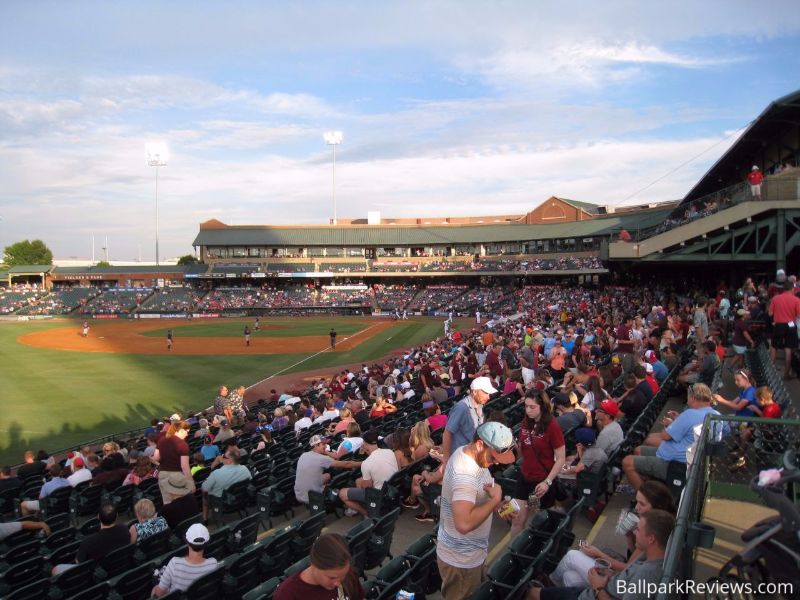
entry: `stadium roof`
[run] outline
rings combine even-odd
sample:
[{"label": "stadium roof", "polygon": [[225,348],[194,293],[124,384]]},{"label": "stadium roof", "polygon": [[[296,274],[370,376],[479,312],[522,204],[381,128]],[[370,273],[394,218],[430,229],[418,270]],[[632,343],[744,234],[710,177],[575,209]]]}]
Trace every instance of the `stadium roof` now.
[{"label": "stadium roof", "polygon": [[687,203],[736,183],[744,181],[747,174],[753,165],[757,165],[765,174],[786,159],[796,157],[800,149],[800,89],[770,103],[766,108],[747,128],[736,143],[716,161],[708,171],[687,194],[681,204]]},{"label": "stadium roof", "polygon": [[57,267],[53,268],[53,274],[116,274],[129,273],[134,274],[141,273],[145,274],[162,273],[183,273],[187,271],[187,266],[167,265],[158,266],[154,265],[146,266],[111,266],[94,266],[72,267]]},{"label": "stadium roof", "polygon": [[30,275],[37,275],[49,272],[53,267],[50,265],[18,265],[16,266],[12,266],[8,271],[9,274]]},{"label": "stadium roof", "polygon": [[266,246],[283,247],[330,246],[334,247],[359,246],[391,247],[416,245],[493,243],[548,239],[558,239],[612,234],[622,229],[647,228],[661,223],[674,207],[672,203],[668,206],[639,212],[605,216],[583,221],[554,224],[520,225],[516,224],[453,226],[282,226],[227,226],[216,220],[201,224],[199,233],[193,242],[193,246]]}]

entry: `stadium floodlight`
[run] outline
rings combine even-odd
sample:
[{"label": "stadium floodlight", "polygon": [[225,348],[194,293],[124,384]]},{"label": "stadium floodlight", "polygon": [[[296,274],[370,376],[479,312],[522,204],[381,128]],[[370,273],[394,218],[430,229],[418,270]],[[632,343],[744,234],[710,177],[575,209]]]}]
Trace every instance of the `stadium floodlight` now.
[{"label": "stadium floodlight", "polygon": [[333,215],[332,224],[337,225],[337,215],[336,196],[335,177],[336,153],[336,146],[342,143],[343,139],[343,135],[341,131],[329,131],[324,133],[323,137],[325,142],[333,148],[333,166],[332,185],[333,207]]},{"label": "stadium floodlight", "polygon": [[155,167],[156,172],[155,185],[155,246],[156,266],[160,265],[159,244],[159,215],[158,192],[158,186],[159,168],[167,166],[169,157],[168,152],[168,148],[164,142],[148,142],[145,147],[146,153],[146,162],[148,166]]}]

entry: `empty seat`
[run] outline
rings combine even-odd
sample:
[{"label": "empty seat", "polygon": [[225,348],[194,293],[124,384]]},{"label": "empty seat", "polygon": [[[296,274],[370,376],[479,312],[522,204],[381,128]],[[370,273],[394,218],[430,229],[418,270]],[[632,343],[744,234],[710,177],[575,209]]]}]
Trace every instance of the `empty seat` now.
[{"label": "empty seat", "polygon": [[275,591],[281,582],[281,579],[277,577],[273,577],[250,591],[242,597],[242,600],[271,600]]},{"label": "empty seat", "polygon": [[309,554],[311,547],[320,534],[325,522],[325,513],[318,513],[309,517],[296,525],[293,538],[290,545],[292,557],[292,562],[299,560]]},{"label": "empty seat", "polygon": [[67,600],[106,600],[110,589],[108,582],[102,582],[81,592],[69,597]]},{"label": "empty seat", "polygon": [[225,596],[231,598],[240,598],[246,591],[251,589],[257,585],[260,581],[259,572],[259,563],[263,549],[258,545],[254,545],[236,557],[225,565],[227,571],[223,581]]},{"label": "empty seat", "polygon": [[380,566],[387,557],[392,558],[390,551],[395,525],[400,513],[399,507],[384,515],[381,519],[376,520],[368,546],[365,561],[364,570],[370,570]]},{"label": "empty seat", "polygon": [[147,562],[137,567],[129,570],[110,581],[112,589],[109,595],[109,600],[138,600],[142,598],[148,598],[153,587],[153,577],[154,569],[160,565],[154,562]]}]

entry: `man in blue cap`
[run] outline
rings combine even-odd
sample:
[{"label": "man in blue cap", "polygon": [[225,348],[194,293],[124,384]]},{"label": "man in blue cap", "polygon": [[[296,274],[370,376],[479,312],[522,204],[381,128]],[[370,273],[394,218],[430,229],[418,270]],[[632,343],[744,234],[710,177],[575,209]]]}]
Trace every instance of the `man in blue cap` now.
[{"label": "man in blue cap", "polygon": [[493,512],[501,505],[503,498],[501,486],[495,484],[488,468],[494,464],[512,464],[515,460],[513,434],[509,428],[497,422],[485,422],[477,427],[472,442],[455,449],[446,464],[441,499],[441,508],[437,548],[437,558],[442,581],[441,593],[445,600],[468,598],[476,591],[482,582],[489,543]]}]

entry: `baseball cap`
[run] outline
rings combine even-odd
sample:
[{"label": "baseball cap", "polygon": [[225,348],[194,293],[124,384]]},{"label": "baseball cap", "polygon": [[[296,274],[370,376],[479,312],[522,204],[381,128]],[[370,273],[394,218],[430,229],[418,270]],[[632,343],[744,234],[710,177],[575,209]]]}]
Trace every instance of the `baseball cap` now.
[{"label": "baseball cap", "polygon": [[186,533],[185,538],[188,543],[195,546],[204,545],[209,541],[210,537],[209,531],[203,524],[195,523],[189,527]]},{"label": "baseball cap", "polygon": [[575,432],[575,436],[576,442],[587,446],[595,443],[596,439],[596,435],[595,431],[591,428],[585,427],[580,427]]},{"label": "baseball cap", "polygon": [[782,269],[778,269],[776,273],[776,280],[779,282],[784,282],[786,278],[786,272]]},{"label": "baseball cap", "polygon": [[363,442],[373,445],[377,445],[379,438],[379,433],[377,429],[374,428],[367,431],[366,433],[362,434],[362,438]]},{"label": "baseball cap", "polygon": [[757,165],[753,165],[751,169],[752,171],[759,170],[759,167]]},{"label": "baseball cap", "polygon": [[652,350],[647,350],[644,354],[644,358],[647,363],[653,363],[657,361],[657,357],[655,352]]},{"label": "baseball cap", "polygon": [[71,466],[78,468],[82,468],[85,466],[84,459],[81,457],[77,457],[71,460]]},{"label": "baseball cap", "polygon": [[645,367],[646,373],[653,373],[654,371],[653,365],[649,363],[649,362],[644,365]]},{"label": "baseball cap", "polygon": [[225,418],[223,418],[219,420],[220,427],[221,426],[226,426],[229,424],[227,419]]},{"label": "baseball cap", "polygon": [[739,316],[743,316],[747,314],[747,310],[743,308],[741,308],[737,310],[737,315]]},{"label": "baseball cap", "polygon": [[613,364],[617,365],[620,364],[620,358],[617,356],[613,356],[611,360],[612,364]]},{"label": "baseball cap", "polygon": [[175,422],[180,422],[181,420],[181,416],[176,413],[175,413],[171,415],[169,420],[174,423]]},{"label": "baseball cap", "polygon": [[513,433],[508,427],[500,423],[491,421],[484,423],[478,427],[476,432],[480,440],[482,441],[493,451],[495,462],[502,464],[511,464],[515,462],[516,458],[512,449],[514,444]]},{"label": "baseball cap", "polygon": [[613,418],[617,417],[619,413],[619,407],[617,403],[612,400],[606,400],[601,402],[599,407],[597,409],[607,414]]},{"label": "baseball cap", "polygon": [[309,440],[309,446],[313,448],[314,447],[319,444],[321,444],[327,442],[327,440],[321,436],[319,435],[313,435]]},{"label": "baseball cap", "polygon": [[470,389],[473,390],[478,390],[483,391],[489,394],[493,394],[499,392],[494,387],[488,377],[482,376],[483,377],[478,377],[471,382]]}]

